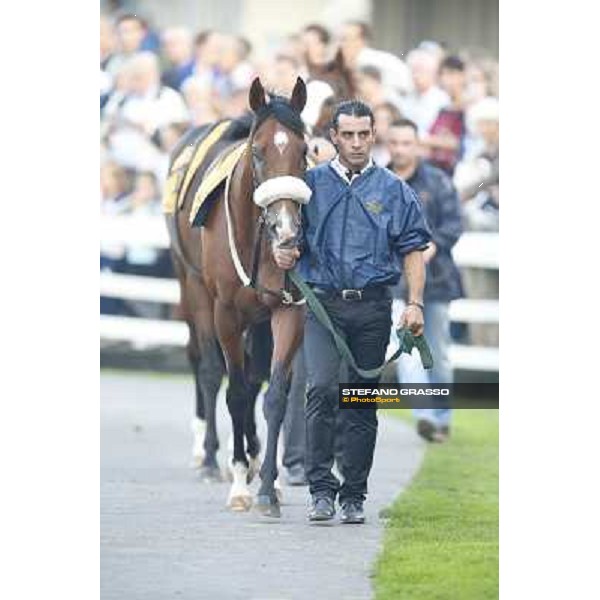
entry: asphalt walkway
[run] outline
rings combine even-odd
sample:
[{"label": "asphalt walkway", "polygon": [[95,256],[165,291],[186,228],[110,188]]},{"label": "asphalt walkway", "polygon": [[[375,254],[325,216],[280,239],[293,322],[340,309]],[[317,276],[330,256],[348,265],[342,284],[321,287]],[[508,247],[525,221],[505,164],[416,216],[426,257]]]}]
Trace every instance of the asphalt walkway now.
[{"label": "asphalt walkway", "polygon": [[[307,489],[285,487],[281,521],[266,520],[255,512],[231,514],[225,507],[229,483],[211,484],[201,483],[190,466],[191,436],[189,425],[193,402],[191,378],[107,373],[101,375],[101,599],[106,600],[218,599],[271,600],[337,599],[352,600],[372,598],[370,572],[380,547],[385,522],[377,516],[409,482],[422,460],[423,446],[411,428],[399,420],[380,416],[378,441],[366,507],[367,523],[362,526],[339,525],[311,526],[306,523]],[[231,426],[223,397],[219,401],[219,430],[221,448],[225,448]],[[257,406],[258,422],[264,433],[262,409]],[[223,450],[219,459],[222,468],[226,463]],[[251,483],[255,493],[258,481]]]}]

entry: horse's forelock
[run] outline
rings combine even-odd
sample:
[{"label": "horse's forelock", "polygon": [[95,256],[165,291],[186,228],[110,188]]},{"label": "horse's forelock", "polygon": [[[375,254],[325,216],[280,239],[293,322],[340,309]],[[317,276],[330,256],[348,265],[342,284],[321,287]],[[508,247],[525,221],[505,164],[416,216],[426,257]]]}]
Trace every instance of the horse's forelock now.
[{"label": "horse's forelock", "polygon": [[301,137],[303,137],[305,132],[305,125],[300,115],[291,105],[287,98],[272,92],[268,92],[269,102],[255,113],[255,121],[252,134],[269,118],[273,118],[288,128]]}]

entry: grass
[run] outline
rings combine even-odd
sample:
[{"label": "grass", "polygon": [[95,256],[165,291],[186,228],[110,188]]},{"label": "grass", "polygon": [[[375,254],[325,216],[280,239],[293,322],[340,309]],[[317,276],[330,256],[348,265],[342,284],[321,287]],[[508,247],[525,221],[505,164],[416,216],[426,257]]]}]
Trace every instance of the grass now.
[{"label": "grass", "polygon": [[[498,410],[469,410],[464,409],[454,411],[452,437],[446,444],[428,446],[423,465],[410,486],[396,501],[391,508],[382,551],[375,566],[375,587],[377,600],[478,600],[497,599],[499,582],[498,565]],[[399,411],[391,411],[398,417],[407,418]]]}]

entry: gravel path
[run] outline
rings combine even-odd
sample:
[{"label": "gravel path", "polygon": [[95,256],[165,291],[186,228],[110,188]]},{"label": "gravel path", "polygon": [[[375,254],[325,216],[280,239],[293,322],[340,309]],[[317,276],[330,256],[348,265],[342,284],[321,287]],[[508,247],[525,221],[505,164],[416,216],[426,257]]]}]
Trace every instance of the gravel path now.
[{"label": "gravel path", "polygon": [[[390,503],[410,480],[420,465],[424,448],[412,429],[398,419],[379,418],[379,435],[366,508],[367,522],[364,526],[309,526],[306,521],[307,489],[285,487],[281,521],[266,521],[254,512],[233,515],[224,508],[229,483],[209,484],[199,482],[189,463],[191,447],[189,424],[193,408],[191,379],[180,377],[156,377],[147,375],[103,373],[101,379],[101,591],[103,600],[222,599],[279,600],[364,599],[373,597],[369,574],[380,547],[385,522],[378,518],[378,511]],[[223,449],[231,426],[223,397],[219,399],[219,434]],[[260,405],[257,409],[259,425],[264,425]],[[220,466],[225,465],[225,456],[220,453]],[[255,493],[258,483],[253,481],[252,489]]]}]

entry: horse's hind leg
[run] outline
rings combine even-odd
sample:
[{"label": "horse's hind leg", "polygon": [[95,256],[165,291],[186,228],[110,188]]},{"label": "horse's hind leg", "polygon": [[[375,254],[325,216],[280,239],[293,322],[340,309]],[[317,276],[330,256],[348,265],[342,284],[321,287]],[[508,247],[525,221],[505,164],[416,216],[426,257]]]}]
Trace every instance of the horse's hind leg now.
[{"label": "horse's hind leg", "polygon": [[199,378],[199,372],[200,356],[197,344],[196,335],[193,323],[188,322],[190,337],[187,348],[187,355],[191,370],[194,376],[195,402],[195,415],[192,420],[191,427],[193,435],[192,462],[192,466],[196,468],[200,468],[203,462],[205,455],[204,451],[205,423],[205,416],[204,399]]},{"label": "horse's hind leg", "polygon": [[172,251],[171,256],[179,282],[181,299],[178,308],[180,317],[185,320],[189,331],[189,337],[186,349],[189,365],[194,377],[195,405],[195,412],[191,422],[191,430],[193,435],[192,458],[192,466],[200,469],[205,457],[204,446],[205,430],[206,432],[204,400],[199,374],[200,355],[197,334],[190,308],[190,292],[186,268],[177,254]]},{"label": "horse's hind leg", "polygon": [[216,413],[217,397],[224,372],[224,367],[214,328],[213,317],[213,303],[202,281],[195,277],[190,279],[189,286],[194,299],[192,315],[199,357],[197,365],[196,378],[199,388],[198,398],[202,403],[202,409],[205,419],[206,429],[203,442],[204,458],[202,462],[200,475],[203,479],[212,480],[221,480],[221,475],[217,460],[217,453],[219,446],[217,431]]},{"label": "horse's hind leg", "polygon": [[260,472],[261,483],[257,498],[257,507],[265,516],[280,517],[280,508],[275,486],[278,473],[277,464],[277,450],[279,435],[285,414],[291,362],[293,357],[301,342],[302,333],[303,309],[296,307],[283,307],[274,310],[271,319],[274,341],[274,347],[272,360],[271,379],[265,398],[263,408],[264,414],[267,421],[267,442],[264,459]]}]

